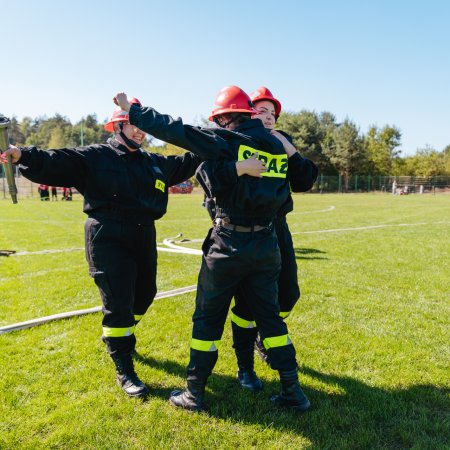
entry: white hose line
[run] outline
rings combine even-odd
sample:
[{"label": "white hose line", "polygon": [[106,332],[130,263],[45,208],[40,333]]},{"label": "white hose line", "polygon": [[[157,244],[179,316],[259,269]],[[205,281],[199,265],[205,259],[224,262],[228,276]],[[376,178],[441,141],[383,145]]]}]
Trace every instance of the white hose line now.
[{"label": "white hose line", "polygon": [[171,253],[180,253],[185,254],[200,255],[202,254],[201,250],[192,249],[181,247],[175,248],[171,248],[157,247],[158,252],[159,251]]},{"label": "white hose line", "polygon": [[[6,326],[0,327],[0,335],[14,331],[22,330],[44,324],[51,321],[69,318],[70,317],[79,316],[102,311],[102,306],[96,307],[80,310],[71,311],[43,317]],[[195,291],[198,287],[195,285],[184,287],[162,292],[156,294],[155,300],[171,297]]]},{"label": "white hose line", "polygon": [[24,251],[15,253],[9,256],[19,256],[34,255],[45,254],[60,253],[67,252],[80,251],[85,249],[83,248],[71,248],[67,249],[60,249],[44,250],[32,252]]},{"label": "white hose line", "polygon": [[295,211],[295,210],[289,213],[289,216],[296,215],[312,214],[317,213],[334,211],[333,210],[337,208],[333,205],[331,205],[331,206],[325,209],[320,210],[306,211]]},{"label": "white hose line", "polygon": [[446,224],[450,224],[450,222],[446,221],[439,221],[435,222],[427,222],[415,223],[393,224],[385,224],[369,226],[348,228],[330,229],[318,230],[308,231],[304,231],[292,232],[291,235],[305,234],[326,233],[330,233],[352,231],[359,231],[364,230],[377,229],[391,227],[398,227],[421,226],[425,225]]},{"label": "white hose line", "polygon": [[[22,256],[36,255],[47,254],[61,253],[79,251],[84,251],[84,248],[72,248],[68,249],[62,249],[44,250],[33,252],[24,251],[20,252],[12,253],[9,251],[9,257]],[[176,248],[157,247],[157,251],[173,253],[178,253],[193,254],[197,255],[201,254],[201,250],[190,249],[186,249],[182,247]]]},{"label": "white hose line", "polygon": [[[169,248],[177,252],[182,253],[190,254],[201,255],[203,254],[202,250],[193,249],[184,247],[183,246],[179,246],[174,243],[174,239],[175,239],[182,236],[182,235],[183,234],[179,235],[174,238],[167,238],[163,240],[163,244],[167,246]],[[189,240],[189,242],[194,242],[190,240]]]}]

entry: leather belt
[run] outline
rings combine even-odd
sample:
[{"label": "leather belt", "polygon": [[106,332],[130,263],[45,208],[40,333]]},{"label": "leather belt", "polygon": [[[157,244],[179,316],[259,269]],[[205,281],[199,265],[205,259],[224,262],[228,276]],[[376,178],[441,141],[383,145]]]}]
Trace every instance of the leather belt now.
[{"label": "leather belt", "polygon": [[220,218],[216,218],[214,221],[214,224],[226,229],[235,231],[240,232],[256,232],[261,231],[268,228],[271,225],[269,224],[265,226],[259,225],[255,225],[248,227],[239,225],[235,225],[225,220]]}]

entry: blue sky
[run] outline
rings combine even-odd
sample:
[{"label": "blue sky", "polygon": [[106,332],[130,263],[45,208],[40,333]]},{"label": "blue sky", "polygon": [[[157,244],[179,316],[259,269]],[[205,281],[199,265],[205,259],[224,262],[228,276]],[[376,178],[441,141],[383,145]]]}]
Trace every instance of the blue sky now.
[{"label": "blue sky", "polygon": [[0,113],[17,117],[62,114],[74,122],[91,113],[96,113],[99,120],[105,120],[113,109],[112,96],[121,90],[162,112],[181,117],[189,124],[209,115],[217,93],[223,86],[235,84],[250,92],[262,85],[269,87],[286,110],[299,111],[303,109],[332,112],[339,122],[350,117],[365,134],[370,125],[394,125],[401,129],[403,155],[415,153],[416,149],[430,146],[440,151],[450,143],[450,2],[444,0],[302,1],[230,0],[222,2],[201,0],[181,1],[111,1],[81,0],[76,2],[1,0],[2,33],[0,83]]}]

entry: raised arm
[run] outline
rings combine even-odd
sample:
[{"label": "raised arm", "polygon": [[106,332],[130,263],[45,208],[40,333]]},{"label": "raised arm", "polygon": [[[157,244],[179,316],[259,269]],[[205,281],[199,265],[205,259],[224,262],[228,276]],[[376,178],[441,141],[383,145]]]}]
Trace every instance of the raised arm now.
[{"label": "raised arm", "polygon": [[128,102],[126,94],[122,93],[118,93],[114,98],[114,102],[122,109],[129,112],[129,119],[131,124],[159,139],[183,148],[192,152],[204,160],[213,160],[224,157],[230,157],[227,142],[212,129],[202,128],[184,124],[181,118],[175,119],[168,115],[162,114],[150,107],[139,107]]}]

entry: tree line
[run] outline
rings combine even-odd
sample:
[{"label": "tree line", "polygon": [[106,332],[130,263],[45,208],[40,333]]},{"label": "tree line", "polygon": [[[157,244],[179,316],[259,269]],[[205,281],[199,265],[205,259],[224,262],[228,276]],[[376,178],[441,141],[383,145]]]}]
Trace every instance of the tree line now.
[{"label": "tree line", "polygon": [[[297,113],[283,112],[277,121],[277,127],[291,135],[295,145],[302,155],[311,159],[316,163],[323,175],[341,175],[345,181],[352,175],[377,175],[430,177],[435,176],[450,176],[450,145],[439,151],[430,147],[419,149],[411,156],[402,156],[399,148],[401,144],[401,131],[395,126],[386,125],[381,127],[371,126],[366,134],[361,133],[358,126],[348,118],[339,123],[331,112],[316,112],[303,110]],[[35,146],[45,149],[72,147],[105,142],[110,134],[103,129],[103,123],[99,122],[95,114],[89,115],[73,125],[66,117],[56,114],[53,118],[41,117],[35,118],[25,117],[19,122],[14,116],[11,120],[10,143],[21,146]],[[144,144],[145,149],[164,154],[181,154],[183,150],[169,144],[157,147],[150,136]]]}]

